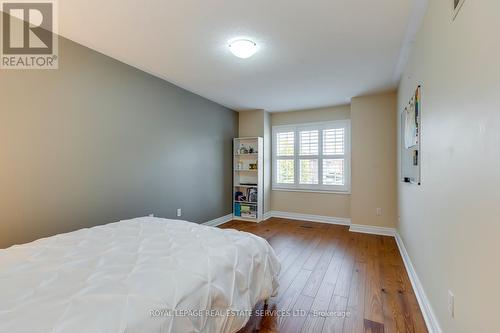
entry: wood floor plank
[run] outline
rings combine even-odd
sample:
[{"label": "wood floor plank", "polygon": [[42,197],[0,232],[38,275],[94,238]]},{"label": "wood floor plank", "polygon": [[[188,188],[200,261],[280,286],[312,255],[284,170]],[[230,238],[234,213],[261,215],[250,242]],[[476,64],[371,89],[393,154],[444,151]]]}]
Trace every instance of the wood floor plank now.
[{"label": "wood floor plank", "polygon": [[297,332],[297,333],[301,332],[305,322],[307,318],[307,314],[311,308],[314,298],[304,295],[300,295],[297,300],[295,304],[291,310],[291,315],[287,317],[279,331],[293,333]]},{"label": "wood floor plank", "polygon": [[282,270],[280,274],[280,281],[279,292],[280,294],[284,293],[293,280],[297,275],[302,268],[304,263],[314,251],[315,247],[319,241],[319,237],[321,230],[319,229],[315,232],[313,240],[311,240],[309,245],[302,251],[300,255],[297,259],[291,266],[286,269],[282,266]]},{"label": "wood floor plank", "polygon": [[329,283],[335,285],[337,282],[340,272],[342,266],[343,258],[337,257],[338,256],[333,256],[328,268],[323,279],[323,283]]},{"label": "wood floor plank", "polygon": [[321,332],[326,318],[326,312],[328,311],[329,307],[334,291],[335,285],[335,281],[333,282],[324,278],[321,284],[310,310],[314,313],[309,314],[304,327],[303,332]]},{"label": "wood floor plank", "polygon": [[342,262],[342,258],[333,256],[330,262],[322,281],[311,308],[312,312],[308,317],[304,325],[302,332],[306,333],[309,332],[321,332],[327,318],[335,287],[336,282],[339,274]]},{"label": "wood floor plank", "polygon": [[384,325],[380,323],[371,321],[366,319],[364,321],[364,333],[384,333]]},{"label": "wood floor plank", "polygon": [[[219,227],[224,228],[231,228],[256,234],[266,239],[274,249],[282,264],[282,270],[279,277],[280,286],[277,296],[270,299],[268,310],[274,310],[273,315],[261,316],[254,315],[240,332],[264,332],[345,333],[400,333],[426,333],[427,329],[398,248],[394,238],[381,236],[351,233],[348,227],[310,222],[272,218],[258,224],[241,221],[231,221]],[[259,303],[255,309],[263,309],[263,303]],[[289,315],[277,316],[287,310]]]},{"label": "wood floor plank", "polygon": [[312,243],[312,239],[316,237],[314,230],[309,230],[299,234],[301,235],[300,242],[292,245],[293,246],[285,260],[282,261],[282,270],[285,271],[294,263],[303,252],[309,249],[309,245]]},{"label": "wood floor plank", "polygon": [[365,299],[366,263],[356,262],[353,271],[349,292],[347,308],[348,316],[345,321],[343,332],[348,333],[364,333],[364,303]]},{"label": "wood floor plank", "polygon": [[380,264],[378,256],[369,256],[366,265],[366,284],[365,297],[364,318],[368,320],[382,324],[384,323],[384,318],[382,304],[382,296],[380,276]]},{"label": "wood floor plank", "polygon": [[384,317],[384,324],[385,332],[406,332],[410,333],[415,332],[420,332],[426,328],[421,326],[419,319],[421,314],[414,315],[410,300],[415,298],[400,256],[395,258],[397,247],[394,240],[388,237],[384,237],[383,241],[383,245],[381,249],[382,259],[380,262],[380,267],[382,291],[382,298]]},{"label": "wood floor plank", "polygon": [[344,323],[345,323],[347,311],[347,304],[348,300],[346,297],[338,296],[334,296],[331,301],[328,311],[328,315],[325,319],[325,322],[323,328],[322,333],[339,333],[343,332]]},{"label": "wood floor plank", "polygon": [[332,239],[327,231],[323,229],[321,229],[321,233],[317,237],[319,242],[315,245],[314,252],[310,255],[308,259],[304,264],[302,268],[304,269],[313,270],[314,268],[317,264],[321,257],[323,253],[326,249],[328,245],[331,241]]},{"label": "wood floor plank", "polygon": [[[280,282],[278,296],[280,298],[284,295],[292,283],[299,273],[299,272],[304,271],[296,261],[295,263],[293,263],[289,269],[285,269],[281,274],[280,272]],[[309,272],[308,275],[309,275],[313,272],[306,270],[304,270]]]},{"label": "wood floor plank", "polygon": [[355,238],[356,240],[356,261],[361,262],[367,262],[369,254],[368,241],[371,237],[371,235],[368,235],[357,233]]},{"label": "wood floor plank", "polygon": [[301,294],[305,284],[309,278],[312,272],[308,270],[301,270],[295,278],[291,284],[284,293],[279,299],[278,303],[279,309],[287,311],[291,309]]},{"label": "wood floor plank", "polygon": [[314,269],[301,294],[308,296],[315,297],[322,282],[326,272],[332,259],[334,251],[326,249],[323,253],[320,259]]},{"label": "wood floor plank", "polygon": [[354,259],[351,255],[346,255],[343,259],[341,267],[334,294],[337,296],[348,297],[350,282],[351,284],[351,279],[354,267]]}]

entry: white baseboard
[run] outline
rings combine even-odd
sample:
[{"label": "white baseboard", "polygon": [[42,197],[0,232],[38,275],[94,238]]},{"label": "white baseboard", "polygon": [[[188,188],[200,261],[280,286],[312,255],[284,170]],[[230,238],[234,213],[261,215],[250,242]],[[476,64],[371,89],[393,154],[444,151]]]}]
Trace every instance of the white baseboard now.
[{"label": "white baseboard", "polygon": [[355,224],[351,224],[349,231],[353,232],[371,234],[387,236],[395,237],[396,230],[393,228],[374,226],[363,225]]},{"label": "white baseboard", "polygon": [[263,221],[264,221],[274,216],[272,216],[272,211],[267,211],[269,212],[265,212],[263,216]]},{"label": "white baseboard", "polygon": [[325,223],[329,224],[346,225],[350,225],[351,221],[349,218],[345,218],[333,217],[317,215],[304,214],[288,212],[278,211],[268,211],[264,216],[264,220],[273,217],[307,221]]},{"label": "white baseboard", "polygon": [[259,223],[263,221],[264,221],[264,219],[248,218],[243,218],[238,216],[234,216],[234,214],[232,218],[234,220],[241,221],[245,221],[251,223]]},{"label": "white baseboard", "polygon": [[214,227],[228,222],[232,220],[233,219],[233,215],[232,213],[209,221],[201,224],[209,226],[214,226]]},{"label": "white baseboard", "polygon": [[421,310],[428,329],[430,333],[442,333],[442,331],[429,301],[412,263],[401,237],[397,231],[394,235],[401,255],[403,259],[406,270],[408,274],[419,305]]}]

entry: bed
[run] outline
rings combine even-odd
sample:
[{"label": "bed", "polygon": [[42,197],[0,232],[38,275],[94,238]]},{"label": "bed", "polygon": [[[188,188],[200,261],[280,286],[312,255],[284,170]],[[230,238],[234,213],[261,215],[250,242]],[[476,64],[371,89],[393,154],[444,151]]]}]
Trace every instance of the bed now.
[{"label": "bed", "polygon": [[251,311],[257,303],[271,297],[277,290],[280,265],[271,247],[266,240],[254,235],[234,230],[224,230],[183,221],[144,217],[71,232],[0,250],[0,332],[32,333],[37,332],[107,332],[176,332],[236,332],[246,325]]}]

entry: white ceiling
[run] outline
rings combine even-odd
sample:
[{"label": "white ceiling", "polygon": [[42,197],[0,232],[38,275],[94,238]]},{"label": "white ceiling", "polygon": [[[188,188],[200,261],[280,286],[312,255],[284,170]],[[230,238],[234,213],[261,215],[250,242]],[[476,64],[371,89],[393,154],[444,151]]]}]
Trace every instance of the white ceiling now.
[{"label": "white ceiling", "polygon": [[[153,74],[209,99],[236,110],[264,109],[270,112],[322,107],[348,103],[353,96],[395,88],[399,78],[400,59],[407,41],[408,26],[411,18],[412,0],[209,0],[65,0],[59,2],[59,31],[61,35],[119,60]],[[227,41],[236,37],[245,37],[257,42],[260,51],[251,58],[245,60],[234,57],[227,48]]]}]

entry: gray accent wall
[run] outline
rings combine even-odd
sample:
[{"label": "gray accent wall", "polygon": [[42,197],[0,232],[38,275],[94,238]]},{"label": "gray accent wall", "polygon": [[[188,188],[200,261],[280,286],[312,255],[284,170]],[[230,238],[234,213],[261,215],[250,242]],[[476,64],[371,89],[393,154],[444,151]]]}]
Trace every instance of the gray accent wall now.
[{"label": "gray accent wall", "polygon": [[59,42],[59,70],[0,70],[0,248],[56,234],[130,218],[152,214],[161,217],[176,218],[176,208],[182,208],[182,219],[200,223],[231,213],[232,177],[232,138],[238,136],[238,114],[233,111],[146,73],[63,38]]}]

